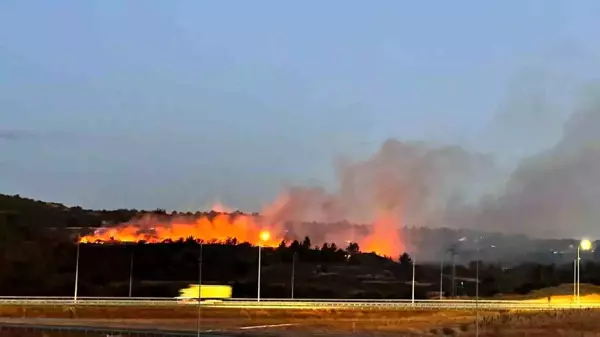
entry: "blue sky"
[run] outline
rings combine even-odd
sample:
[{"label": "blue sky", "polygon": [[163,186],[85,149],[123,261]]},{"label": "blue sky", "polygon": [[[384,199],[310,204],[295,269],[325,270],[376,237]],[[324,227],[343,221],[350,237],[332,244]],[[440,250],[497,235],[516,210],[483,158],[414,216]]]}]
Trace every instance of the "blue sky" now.
[{"label": "blue sky", "polygon": [[[512,104],[515,82],[524,83],[531,74],[556,75],[591,77],[596,74],[600,1],[375,1],[172,1],[30,1],[6,0],[0,2],[0,192],[98,208],[158,208],[196,210],[218,201],[246,210],[256,210],[289,184],[335,185],[333,161],[338,154],[364,158],[390,136],[406,140],[452,141],[473,145],[503,109],[519,117],[521,106]],[[494,150],[504,151],[515,145],[495,143]]]}]

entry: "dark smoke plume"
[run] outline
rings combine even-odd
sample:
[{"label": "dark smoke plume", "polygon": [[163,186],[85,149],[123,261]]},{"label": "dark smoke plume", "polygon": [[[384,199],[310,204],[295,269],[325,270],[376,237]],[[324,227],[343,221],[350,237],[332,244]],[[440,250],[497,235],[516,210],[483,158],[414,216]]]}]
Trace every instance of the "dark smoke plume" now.
[{"label": "dark smoke plume", "polygon": [[[309,229],[300,222],[309,221],[321,222],[325,224],[317,229],[313,225],[306,235],[325,238],[330,241],[341,242],[348,240],[368,243],[374,249],[386,243],[399,240],[399,227],[404,226],[428,226],[437,225],[443,216],[445,211],[458,196],[468,196],[472,190],[473,183],[480,179],[492,166],[491,158],[485,155],[470,153],[461,147],[453,146],[444,146],[438,147],[418,142],[407,142],[391,139],[383,144],[377,153],[363,161],[341,163],[338,168],[339,184],[337,191],[328,192],[320,188],[291,188],[273,205],[263,212],[269,222],[276,223],[292,222],[298,224],[289,228],[297,234]],[[347,226],[331,225],[340,221],[361,224],[370,224],[376,237],[366,238],[355,232],[349,232]],[[406,246],[406,241],[395,251],[390,246],[385,253],[397,254]]]},{"label": "dark smoke plume", "polygon": [[[400,227],[411,226],[462,228],[492,232],[523,234],[539,238],[600,237],[600,149],[600,99],[590,99],[575,109],[564,125],[560,140],[537,154],[523,157],[509,174],[499,177],[492,156],[473,152],[458,146],[438,146],[416,142],[405,142],[393,139],[386,141],[375,155],[365,160],[341,163],[338,168],[339,187],[330,192],[320,188],[291,188],[271,207],[265,211],[267,217],[279,222],[294,221],[314,221],[328,223],[339,221],[374,225],[382,216],[388,219],[383,229],[386,237],[401,236]],[[338,242],[349,239],[359,241],[364,238],[348,231],[348,226],[322,225],[318,230],[311,226],[310,233],[302,233],[307,227],[297,226],[290,229],[298,233],[326,238]],[[412,237],[410,242],[403,242],[403,249],[418,245],[418,238]]]},{"label": "dark smoke plume", "polygon": [[562,139],[551,149],[522,160],[510,177],[503,194],[482,201],[475,217],[478,227],[529,234],[533,236],[556,237],[564,237],[599,236],[600,232],[598,222],[600,211],[600,101],[593,99],[585,103],[575,111],[564,126]]}]

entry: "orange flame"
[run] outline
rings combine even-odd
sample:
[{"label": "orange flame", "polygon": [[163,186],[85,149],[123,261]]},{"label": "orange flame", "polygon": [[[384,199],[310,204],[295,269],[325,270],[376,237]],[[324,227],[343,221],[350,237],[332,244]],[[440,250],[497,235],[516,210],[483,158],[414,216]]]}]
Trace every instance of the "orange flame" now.
[{"label": "orange flame", "polygon": [[275,247],[283,240],[282,232],[275,226],[264,226],[254,217],[247,215],[230,216],[226,214],[219,214],[210,220],[206,215],[195,219],[187,217],[176,218],[170,221],[162,221],[157,218],[149,217],[123,224],[113,228],[105,228],[97,230],[92,234],[80,238],[81,243],[100,243],[108,241],[125,242],[135,242],[144,241],[150,243],[155,243],[172,240],[186,239],[192,237],[197,240],[201,240],[205,242],[225,242],[234,238],[239,242],[246,242],[256,245]]},{"label": "orange flame", "polygon": [[363,252],[375,252],[377,255],[390,257],[396,260],[404,249],[403,245],[398,233],[397,218],[393,215],[385,212],[374,221],[372,227],[373,229],[370,235],[363,240],[361,245]]},{"label": "orange flame", "polygon": [[[243,214],[234,214],[220,213],[210,217],[206,216],[196,217],[183,216],[168,219],[160,216],[148,216],[110,228],[102,228],[89,235],[80,238],[80,242],[84,243],[127,242],[137,242],[158,243],[170,240],[174,241],[191,238],[205,242],[223,243],[235,239],[239,242],[247,242],[253,245],[269,247],[277,247],[284,238],[284,228],[277,224],[273,225],[269,221],[277,218],[267,212],[266,217],[261,217]],[[397,217],[390,212],[384,212],[373,222],[371,233],[365,238],[356,240],[363,252],[373,252],[379,255],[397,258],[404,249],[401,239],[398,234]],[[225,206],[218,204],[212,209],[230,209]]]}]

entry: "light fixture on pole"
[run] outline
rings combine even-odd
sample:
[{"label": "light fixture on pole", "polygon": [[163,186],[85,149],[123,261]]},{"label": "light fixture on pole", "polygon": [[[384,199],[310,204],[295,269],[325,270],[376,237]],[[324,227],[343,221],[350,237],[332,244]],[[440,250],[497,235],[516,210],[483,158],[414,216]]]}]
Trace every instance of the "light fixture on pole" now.
[{"label": "light fixture on pole", "polygon": [[582,250],[586,251],[591,249],[592,247],[592,243],[591,241],[587,239],[583,239],[578,246],[577,253],[577,283],[577,301],[579,305],[580,303],[580,250]]},{"label": "light fixture on pole", "polygon": [[258,245],[258,270],[257,291],[257,301],[260,302],[261,277],[261,252],[262,246],[265,242],[269,241],[271,236],[269,231],[264,230],[259,233],[259,237],[260,241]]}]

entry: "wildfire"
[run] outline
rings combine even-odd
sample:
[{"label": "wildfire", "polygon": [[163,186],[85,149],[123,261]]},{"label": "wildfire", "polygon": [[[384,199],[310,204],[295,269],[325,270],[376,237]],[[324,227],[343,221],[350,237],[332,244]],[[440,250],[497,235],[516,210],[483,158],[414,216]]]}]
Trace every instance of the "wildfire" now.
[{"label": "wildfire", "polygon": [[[157,243],[191,238],[205,242],[223,243],[234,239],[238,242],[247,242],[254,245],[269,247],[277,247],[284,238],[285,229],[278,224],[273,225],[267,219],[274,219],[270,216],[262,217],[235,213],[231,214],[218,212],[212,216],[205,215],[200,217],[182,216],[172,218],[167,216],[150,215],[110,228],[102,228],[89,235],[80,238],[81,243],[136,242]],[[356,240],[363,252],[374,252],[379,255],[397,258],[402,251],[403,246],[398,233],[398,218],[389,212],[382,212],[372,224],[372,231],[368,236]],[[220,204],[216,206],[219,210],[226,208]],[[323,243],[314,242],[319,245]]]},{"label": "wildfire", "polygon": [[386,256],[395,259],[398,257],[403,250],[403,245],[398,234],[397,219],[394,215],[384,213],[375,220],[372,225],[372,232],[363,241],[361,246],[363,251],[368,252],[374,252],[381,256]]},{"label": "wildfire", "polygon": [[92,234],[81,238],[79,242],[90,243],[113,241],[122,242],[135,242],[144,241],[150,243],[155,243],[171,240],[192,238],[206,242],[225,242],[234,238],[239,242],[247,242],[258,245],[275,247],[282,241],[283,237],[275,226],[264,226],[254,217],[247,215],[239,215],[231,216],[227,214],[219,214],[211,218],[204,216],[198,218],[180,217],[168,221],[155,217],[149,216],[136,221],[129,222],[116,227],[99,229]]}]

